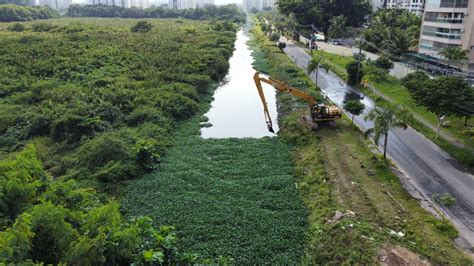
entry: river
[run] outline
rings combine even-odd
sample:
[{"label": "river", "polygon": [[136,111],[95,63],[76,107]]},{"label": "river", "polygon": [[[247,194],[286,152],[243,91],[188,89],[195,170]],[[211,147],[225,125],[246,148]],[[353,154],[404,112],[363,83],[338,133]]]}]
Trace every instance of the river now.
[{"label": "river", "polygon": [[[248,33],[242,29],[237,34],[237,38],[235,42],[235,49],[232,56],[229,61],[230,65],[229,71],[223,83],[216,89],[210,110],[205,115],[213,126],[201,128],[201,134],[203,138],[245,138],[250,137],[255,138],[259,138],[267,136],[275,136],[275,134],[268,132],[264,117],[263,106],[258,94],[253,78],[255,71],[252,65],[253,61],[252,52],[247,44],[249,40]],[[276,100],[276,94],[275,89],[271,86],[266,84],[262,84],[276,133],[278,130]]]}]

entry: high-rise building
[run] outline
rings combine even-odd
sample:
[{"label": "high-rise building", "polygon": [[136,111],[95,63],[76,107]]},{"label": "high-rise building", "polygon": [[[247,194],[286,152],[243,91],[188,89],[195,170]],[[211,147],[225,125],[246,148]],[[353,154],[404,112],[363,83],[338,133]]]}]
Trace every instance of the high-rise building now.
[{"label": "high-rise building", "polygon": [[88,4],[93,5],[113,5],[121,7],[130,7],[131,5],[131,1],[129,0],[89,0],[88,3]]},{"label": "high-rise building", "polygon": [[426,0],[425,9],[420,37],[419,48],[419,53],[430,55],[435,57],[442,58],[439,52],[445,48],[450,47],[458,47],[469,51],[468,57],[470,63],[462,65],[464,70],[474,71],[474,1],[464,0]]},{"label": "high-rise building", "polygon": [[387,0],[387,8],[399,8],[408,10],[418,15],[422,15],[424,10],[425,0]]},{"label": "high-rise building", "polygon": [[148,0],[130,0],[130,2],[128,3],[130,3],[129,7],[146,8],[148,8]]},{"label": "high-rise building", "polygon": [[184,9],[195,8],[203,7],[206,5],[214,5],[214,0],[169,0],[169,7],[180,10]]},{"label": "high-rise building", "polygon": [[39,5],[48,6],[52,8],[53,9],[60,11],[68,9],[72,2],[72,0],[39,0]]},{"label": "high-rise building", "polygon": [[277,2],[277,0],[243,0],[243,9],[248,12],[252,10],[253,9],[259,10],[268,9],[272,9],[276,8]]}]

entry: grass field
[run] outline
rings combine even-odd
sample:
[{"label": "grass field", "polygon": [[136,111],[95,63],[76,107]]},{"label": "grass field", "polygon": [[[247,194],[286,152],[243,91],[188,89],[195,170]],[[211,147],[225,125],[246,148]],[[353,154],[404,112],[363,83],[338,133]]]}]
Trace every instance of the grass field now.
[{"label": "grass field", "polygon": [[172,224],[176,226],[182,250],[192,250],[205,257],[228,256],[232,257],[236,264],[297,264],[304,250],[307,221],[307,211],[299,196],[292,175],[291,147],[277,138],[249,139],[202,139],[199,134],[198,118],[179,127],[174,148],[163,158],[158,171],[132,183],[122,202],[122,208],[128,217],[147,214],[158,224]]},{"label": "grass field", "polygon": [[[301,196],[309,210],[309,242],[302,260],[302,264],[331,264],[335,265],[348,264],[373,264],[380,263],[377,258],[380,253],[386,252],[393,255],[393,251],[403,247],[414,252],[399,259],[410,265],[420,264],[424,258],[435,264],[463,265],[473,263],[455,247],[453,239],[457,236],[457,232],[448,221],[435,219],[432,215],[420,207],[418,201],[414,199],[405,191],[397,177],[386,163],[380,160],[380,155],[372,153],[376,149],[369,140],[365,139],[358,129],[352,126],[347,118],[338,121],[338,128],[334,130],[323,128],[316,133],[308,131],[299,121],[300,115],[308,110],[287,100],[278,96],[280,109],[287,110],[279,135],[283,139],[294,145],[293,158],[295,176]],[[295,84],[304,83],[307,78],[301,69],[291,76],[284,73],[293,73],[295,66],[289,58],[264,36],[258,26],[254,30],[257,59],[256,67],[265,66],[267,71],[271,75]],[[348,214],[338,221],[330,222],[336,211]],[[403,237],[391,235],[391,230],[404,233]],[[315,86],[310,84],[306,88],[315,92]],[[302,81],[298,81],[296,77],[303,76]]]}]

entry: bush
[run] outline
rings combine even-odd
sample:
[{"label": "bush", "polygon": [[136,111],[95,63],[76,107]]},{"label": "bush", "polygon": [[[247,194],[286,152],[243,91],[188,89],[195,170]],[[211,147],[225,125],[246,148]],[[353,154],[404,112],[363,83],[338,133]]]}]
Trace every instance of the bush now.
[{"label": "bush", "polygon": [[58,28],[56,27],[58,26],[47,23],[41,22],[37,22],[32,25],[32,31],[37,32],[47,32],[53,29]]},{"label": "bush", "polygon": [[270,41],[274,42],[278,42],[280,38],[280,35],[276,33],[272,33],[270,37]]},{"label": "bush", "polygon": [[391,60],[384,56],[379,56],[373,63],[376,67],[388,70],[392,69],[394,67],[394,63]]},{"label": "bush", "polygon": [[348,76],[348,81],[347,79],[348,84],[353,86],[356,85],[360,84],[361,81],[363,76],[364,76],[363,65],[362,63],[358,63],[357,61],[352,61],[346,65],[346,69]]},{"label": "bush", "polygon": [[8,26],[8,30],[14,32],[21,32],[25,30],[26,29],[24,25],[20,23],[16,23],[11,26],[9,28]]},{"label": "bush", "polygon": [[416,71],[412,73],[409,73],[408,75],[401,79],[401,84],[407,88],[410,92],[412,92],[419,88],[425,86],[423,85],[426,81],[430,80],[429,76],[423,71]]},{"label": "bush", "polygon": [[149,32],[153,27],[153,26],[150,22],[144,21],[140,21],[136,23],[131,29],[132,32],[138,32],[142,33]]},{"label": "bush", "polygon": [[282,52],[285,47],[286,49],[286,43],[284,42],[280,42],[278,43],[278,47]]}]

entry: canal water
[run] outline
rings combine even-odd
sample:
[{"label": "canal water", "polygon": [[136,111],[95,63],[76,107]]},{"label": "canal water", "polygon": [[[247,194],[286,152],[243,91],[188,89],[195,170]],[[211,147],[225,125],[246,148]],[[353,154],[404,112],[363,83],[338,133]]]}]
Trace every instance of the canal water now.
[{"label": "canal water", "polygon": [[[258,94],[253,78],[255,71],[252,65],[253,59],[251,55],[251,51],[247,44],[249,40],[248,33],[243,30],[238,31],[233,54],[229,61],[230,65],[229,71],[224,82],[218,87],[214,94],[214,98],[209,111],[205,114],[212,126],[201,129],[201,134],[203,138],[228,138],[232,137],[241,138],[260,138],[266,136],[275,136],[275,134],[268,132],[264,117],[263,106]],[[272,119],[275,131],[278,132],[276,101],[276,93],[274,88],[267,84],[262,84]]]}]

